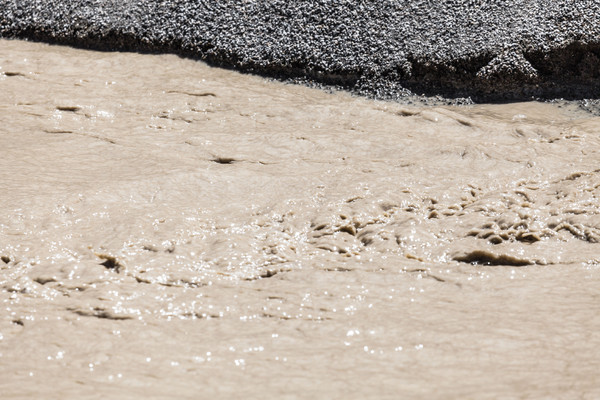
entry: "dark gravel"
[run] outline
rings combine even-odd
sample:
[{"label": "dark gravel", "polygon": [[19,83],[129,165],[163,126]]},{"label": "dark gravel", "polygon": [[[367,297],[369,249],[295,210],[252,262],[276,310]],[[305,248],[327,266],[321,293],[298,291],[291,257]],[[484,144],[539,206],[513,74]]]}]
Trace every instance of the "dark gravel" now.
[{"label": "dark gravel", "polygon": [[168,1],[90,0],[51,1],[47,0],[0,0],[0,37],[21,38],[102,50],[129,50],[145,52],[170,52],[207,61],[212,64],[277,78],[342,87],[357,93],[380,98],[399,98],[413,94],[451,98],[471,98],[476,101],[499,101],[538,98],[600,98],[600,1],[572,0],[362,0],[172,0]]}]

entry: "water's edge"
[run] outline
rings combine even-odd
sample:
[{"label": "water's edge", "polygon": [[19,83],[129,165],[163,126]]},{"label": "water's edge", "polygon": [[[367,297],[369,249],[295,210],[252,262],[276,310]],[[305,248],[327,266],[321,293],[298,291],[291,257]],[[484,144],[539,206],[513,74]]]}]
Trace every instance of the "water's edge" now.
[{"label": "water's edge", "polygon": [[[148,53],[171,53],[205,61],[212,65],[284,80],[338,87],[359,94],[380,99],[405,99],[416,95],[429,97],[436,96],[458,102],[498,102],[540,99],[591,99],[600,97],[600,12],[585,8],[585,18],[575,12],[579,6],[570,7],[575,11],[565,14],[559,1],[541,11],[517,0],[511,5],[491,7],[485,11],[465,4],[455,9],[447,5],[431,7],[408,1],[409,7],[384,3],[375,8],[354,12],[360,2],[334,6],[304,2],[298,4],[221,2],[217,5],[182,2],[164,2],[160,4],[110,5],[101,3],[48,5],[34,0],[24,7],[12,2],[0,1],[0,37],[24,39],[104,51],[132,51]],[[461,27],[461,15],[480,28]],[[515,14],[514,9],[520,7],[522,12]],[[541,14],[545,22],[538,22]]]}]

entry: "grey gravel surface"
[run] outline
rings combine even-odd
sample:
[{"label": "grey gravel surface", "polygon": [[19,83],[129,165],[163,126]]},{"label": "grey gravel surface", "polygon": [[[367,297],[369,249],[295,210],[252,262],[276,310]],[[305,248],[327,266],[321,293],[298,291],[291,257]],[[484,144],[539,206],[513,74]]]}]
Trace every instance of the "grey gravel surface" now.
[{"label": "grey gravel surface", "polygon": [[496,101],[538,98],[559,98],[576,99],[600,97],[600,1],[574,0],[320,0],[174,0],[167,1],[91,0],[50,1],[45,0],[0,0],[0,37],[23,38],[103,50],[129,50],[147,52],[171,52],[204,60],[212,64],[282,79],[343,87],[356,93],[382,98],[395,99],[414,94],[450,98],[470,98],[476,101]]}]

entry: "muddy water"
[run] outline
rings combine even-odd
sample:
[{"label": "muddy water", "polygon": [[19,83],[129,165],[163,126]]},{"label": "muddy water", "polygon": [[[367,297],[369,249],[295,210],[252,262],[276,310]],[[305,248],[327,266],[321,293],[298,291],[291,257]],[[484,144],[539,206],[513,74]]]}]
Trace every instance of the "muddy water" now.
[{"label": "muddy water", "polygon": [[87,52],[68,48],[0,40],[0,368],[1,397],[154,398],[240,398],[599,398],[600,331],[600,119],[572,108],[536,103],[450,108],[418,108],[361,99],[262,80],[171,56]]}]

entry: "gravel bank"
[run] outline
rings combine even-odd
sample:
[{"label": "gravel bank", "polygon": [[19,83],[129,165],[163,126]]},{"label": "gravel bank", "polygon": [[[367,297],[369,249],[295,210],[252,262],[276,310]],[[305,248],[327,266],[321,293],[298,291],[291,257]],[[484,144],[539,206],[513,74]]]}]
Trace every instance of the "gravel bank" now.
[{"label": "gravel bank", "polygon": [[29,39],[103,50],[129,50],[147,52],[171,52],[204,60],[212,64],[277,78],[339,86],[357,93],[382,98],[399,98],[413,94],[454,98],[470,97],[476,101],[523,100],[533,98],[600,98],[600,3],[596,1],[574,0],[483,0],[408,1],[248,0],[193,1],[189,0],[155,1],[79,0],[49,2],[45,0],[0,0],[0,37]]}]

